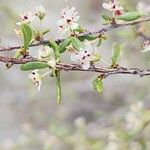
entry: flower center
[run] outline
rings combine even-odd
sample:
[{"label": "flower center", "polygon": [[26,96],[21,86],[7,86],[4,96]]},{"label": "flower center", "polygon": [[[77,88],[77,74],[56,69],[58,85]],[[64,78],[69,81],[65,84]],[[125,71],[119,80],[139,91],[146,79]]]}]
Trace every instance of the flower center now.
[{"label": "flower center", "polygon": [[26,16],[24,16],[25,21],[27,19],[29,18]]},{"label": "flower center", "polygon": [[67,23],[70,23],[71,21],[71,19],[67,19]]}]

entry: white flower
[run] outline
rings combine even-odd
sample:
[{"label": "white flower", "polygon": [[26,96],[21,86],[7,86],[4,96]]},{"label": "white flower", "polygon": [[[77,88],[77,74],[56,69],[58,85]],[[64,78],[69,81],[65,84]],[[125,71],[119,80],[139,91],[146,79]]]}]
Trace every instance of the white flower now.
[{"label": "white flower", "polygon": [[77,29],[79,25],[77,22],[78,21],[80,17],[79,18],[78,11],[77,13],[75,7],[72,7],[70,10],[67,6],[67,8],[63,9],[61,13],[61,16],[60,21],[59,19],[57,23],[59,30],[59,32],[62,33],[66,33],[67,31],[71,31]]},{"label": "white flower", "polygon": [[28,79],[31,79],[34,85],[37,86],[39,92],[41,85],[41,79],[42,77],[41,76],[38,72],[38,70],[34,70],[33,72],[32,70],[32,74],[31,72],[28,77],[30,78]]},{"label": "white flower", "polygon": [[34,17],[30,11],[26,12],[22,14],[20,14],[20,21],[16,23],[18,24],[16,25],[21,25],[23,23],[31,23],[33,21]]},{"label": "white flower", "polygon": [[122,14],[123,8],[123,7],[119,5],[119,3],[115,0],[112,2],[113,1],[109,1],[109,3],[104,3],[102,4],[103,8],[104,8],[114,13],[114,15],[118,16]]},{"label": "white flower", "polygon": [[139,2],[137,5],[137,10],[140,12],[146,14],[144,15],[148,15],[150,12],[150,5],[148,5],[143,2]]},{"label": "white flower", "polygon": [[89,69],[90,67],[90,62],[94,61],[97,57],[98,54],[99,56],[99,54],[92,46],[91,42],[90,42],[86,40],[85,40],[84,44],[85,46],[84,50],[82,47],[79,52],[73,52],[71,55],[71,60],[81,64],[83,69]]},{"label": "white flower", "polygon": [[42,5],[38,6],[40,7],[36,7],[35,14],[38,18],[39,17],[40,20],[44,19],[44,18],[46,15],[46,11]]},{"label": "white flower", "polygon": [[145,52],[150,51],[150,41],[148,40],[144,42],[143,46],[143,50],[140,52]]},{"label": "white flower", "polygon": [[43,48],[39,50],[39,57],[37,57],[41,60],[45,60],[45,58],[47,58],[51,55],[53,54],[53,49],[48,46],[44,46]]},{"label": "white flower", "polygon": [[22,35],[22,31],[19,29],[14,29],[14,31],[17,36],[17,37],[21,37]]},{"label": "white flower", "polygon": [[142,111],[144,110],[144,106],[143,102],[139,101],[136,103],[131,105],[130,107],[130,111],[128,112],[126,117],[127,127],[129,130],[134,130],[132,131],[139,129],[141,127],[142,127],[143,122]]}]

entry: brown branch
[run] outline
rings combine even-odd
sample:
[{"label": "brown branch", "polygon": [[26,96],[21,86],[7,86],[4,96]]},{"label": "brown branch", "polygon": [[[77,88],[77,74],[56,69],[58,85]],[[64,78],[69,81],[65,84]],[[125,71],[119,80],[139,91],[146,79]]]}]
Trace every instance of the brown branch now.
[{"label": "brown branch", "polygon": [[8,57],[0,56],[0,61],[6,63],[18,64],[22,64],[36,60],[36,59],[32,57],[28,58],[16,58]]},{"label": "brown branch", "polygon": [[145,33],[139,32],[137,35],[142,38],[143,38],[144,41],[150,41],[150,37],[149,37],[144,34]]},{"label": "brown branch", "polygon": [[[130,68],[120,67],[111,69],[109,68],[102,68],[97,66],[89,68],[90,69],[83,69],[81,65],[77,64],[70,64],[58,63],[56,66],[57,69],[59,69],[63,71],[76,71],[89,72],[93,72],[101,74],[103,74],[105,78],[106,77],[110,75],[118,74],[133,75],[138,75],[139,77],[148,76],[150,75],[150,69],[144,70],[145,69],[134,68]],[[17,59],[17,58],[6,57],[0,56],[0,61],[2,62],[16,64],[23,64],[29,62],[35,61],[38,59],[34,58],[30,57],[31,58],[21,58]]]},{"label": "brown branch", "polygon": [[[99,30],[93,31],[88,31],[81,34],[79,36],[94,35],[99,35],[99,34],[107,32],[117,28],[126,27],[135,25],[140,24],[145,22],[149,22],[150,21],[150,17],[149,17],[139,20],[131,22],[120,24],[114,24],[103,28]],[[17,49],[19,49],[23,46],[15,46],[11,47],[7,46],[8,47],[2,48],[1,47],[0,52],[3,51],[11,51]],[[30,47],[40,46],[41,45],[48,44],[48,40],[46,40],[33,44],[31,44]],[[57,39],[55,42],[59,44],[60,43],[65,39]]]}]

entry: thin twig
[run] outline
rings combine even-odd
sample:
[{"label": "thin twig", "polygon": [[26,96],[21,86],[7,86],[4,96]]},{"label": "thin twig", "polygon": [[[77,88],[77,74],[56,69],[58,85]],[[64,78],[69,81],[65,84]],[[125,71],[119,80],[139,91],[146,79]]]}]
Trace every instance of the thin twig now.
[{"label": "thin twig", "polygon": [[[124,27],[131,26],[139,24],[146,22],[149,22],[150,21],[150,17],[149,17],[139,20],[126,23],[120,24],[115,24],[108,26],[105,27],[101,29],[94,31],[88,31],[81,34],[79,36],[95,35],[99,35],[99,34],[107,32],[112,30],[118,28]],[[3,51],[10,51],[18,49],[19,49],[23,46],[11,46],[13,47],[8,46],[4,48],[2,48],[1,47],[0,52]],[[40,46],[41,45],[48,44],[49,41],[47,40],[46,40],[33,44],[31,44],[30,47]],[[55,42],[59,44],[60,43],[65,40],[63,39],[57,39]]]},{"label": "thin twig", "polygon": [[[114,68],[110,69],[112,68],[102,68],[97,66],[89,68],[90,69],[83,69],[81,65],[77,64],[70,64],[58,63],[56,66],[56,68],[61,70],[64,71],[74,71],[89,72],[93,72],[102,74],[106,75],[106,77],[110,76],[111,75],[117,74],[134,75],[138,75],[140,77],[149,76],[150,74],[150,69],[144,70],[145,69],[133,68],[128,68],[122,67]],[[27,58],[21,58],[17,59],[17,58],[6,57],[0,56],[0,61],[2,62],[16,64],[23,64],[29,62],[36,61],[36,58],[31,58],[33,57]]]},{"label": "thin twig", "polygon": [[138,34],[136,34],[145,40],[143,41],[150,41],[150,37],[146,36],[144,33],[140,32]]}]

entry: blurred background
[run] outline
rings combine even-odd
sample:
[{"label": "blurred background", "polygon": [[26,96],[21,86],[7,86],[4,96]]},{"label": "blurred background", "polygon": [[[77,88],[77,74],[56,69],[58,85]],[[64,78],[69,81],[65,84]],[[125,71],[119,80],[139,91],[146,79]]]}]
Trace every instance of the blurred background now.
[{"label": "blurred background", "polygon": [[[28,78],[29,72],[21,72],[18,65],[8,70],[5,69],[5,65],[1,63],[0,66],[0,150],[101,150],[106,149],[119,150],[114,143],[110,143],[110,136],[114,136],[115,131],[125,129],[126,123],[126,116],[129,111],[132,104],[140,101],[148,108],[150,105],[150,96],[149,92],[150,86],[150,81],[149,77],[140,78],[136,76],[124,75],[119,75],[111,76],[104,81],[104,91],[100,94],[95,92],[92,87],[92,81],[96,78],[97,74],[93,73],[75,72],[62,72],[63,100],[60,105],[56,105],[55,90],[55,79],[46,77],[43,81],[40,92],[38,93]],[[16,24],[19,14],[28,10],[34,10],[35,7],[41,5],[47,10],[47,16],[42,26],[44,28],[50,27],[51,31],[46,38],[50,37],[55,38],[59,37],[56,23],[59,18],[60,14],[62,8],[66,7],[64,0],[0,0],[0,47],[22,44],[21,42],[16,36],[13,30],[16,28]],[[128,67],[133,67],[148,68],[150,64],[150,53],[141,53],[143,39],[142,39],[136,35],[135,28],[131,28],[117,29],[106,34],[108,39],[103,43],[99,50],[103,58],[107,63],[111,63],[112,46],[114,42],[124,43],[124,46],[119,63],[121,66]],[[102,13],[107,12],[102,7],[102,0],[68,0],[69,7],[75,6],[80,15],[80,23],[89,30],[95,30],[102,27],[102,21],[101,17]],[[137,150],[150,149],[150,143],[146,141],[150,138],[146,133],[150,133],[150,126],[141,138],[145,140],[141,145],[140,142],[134,141],[130,144],[127,142],[128,147],[125,146],[121,149]],[[119,0],[126,8],[135,10],[139,0]],[[70,60],[65,54],[63,57],[64,62]],[[37,55],[36,50],[40,49],[36,47],[37,48],[33,48],[33,55]],[[149,0],[141,0],[150,6]],[[149,24],[145,22],[144,27],[148,29]],[[11,55],[6,52],[0,55]],[[109,144],[112,145],[108,148]]]}]

